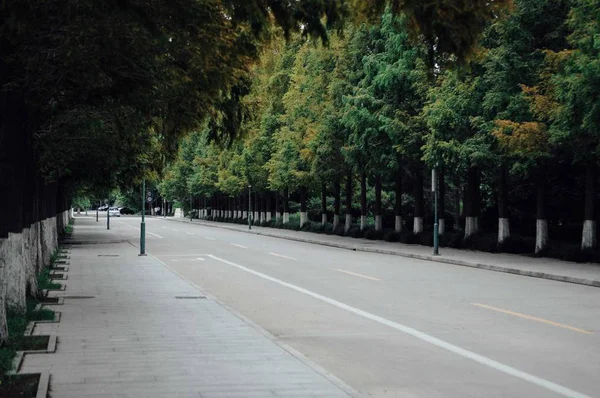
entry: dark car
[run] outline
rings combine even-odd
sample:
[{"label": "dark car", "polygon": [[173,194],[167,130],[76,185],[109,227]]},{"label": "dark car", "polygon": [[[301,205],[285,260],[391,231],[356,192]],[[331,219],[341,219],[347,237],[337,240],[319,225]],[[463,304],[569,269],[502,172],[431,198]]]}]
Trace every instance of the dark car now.
[{"label": "dark car", "polygon": [[136,213],[131,209],[126,207],[122,207],[121,209],[120,207],[120,213],[123,215],[131,215]]}]

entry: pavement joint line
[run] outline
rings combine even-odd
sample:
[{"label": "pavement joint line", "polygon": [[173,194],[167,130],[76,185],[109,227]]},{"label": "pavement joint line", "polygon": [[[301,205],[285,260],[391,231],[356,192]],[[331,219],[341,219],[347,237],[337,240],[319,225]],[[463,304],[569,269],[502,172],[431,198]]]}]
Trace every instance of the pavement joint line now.
[{"label": "pavement joint line", "polygon": [[381,281],[381,279],[353,272],[345,270],[339,269],[333,269],[336,271],[359,277],[371,280],[377,281]]},{"label": "pavement joint line", "polygon": [[[341,389],[353,398],[362,398],[364,395],[312,360],[262,327],[258,324],[248,318],[232,307],[221,301],[216,297],[203,289],[195,283],[174,269],[151,253],[147,255],[152,258],[168,270],[186,282],[191,286],[203,294],[208,299],[213,301],[224,308],[232,314],[256,330],[272,342],[281,348],[295,358],[329,381],[335,386]],[[577,398],[592,398],[583,396]],[[215,257],[208,254],[206,255],[210,257]]]},{"label": "pavement joint line", "polygon": [[[232,227],[225,225],[212,224],[207,220],[202,220],[195,225],[223,229],[286,240],[288,240],[348,250],[391,255],[427,261],[454,265],[480,269],[502,273],[508,273],[516,275],[536,278],[550,280],[557,282],[569,283],[595,287],[600,287],[600,280],[573,277],[537,271],[524,270],[512,268],[452,259],[439,256],[433,256],[401,252],[393,250],[377,249],[352,245],[320,241],[313,239],[299,238],[291,236],[279,235],[267,232],[251,231]],[[180,222],[189,222],[189,220],[185,221],[173,219],[166,219],[167,221]]]},{"label": "pavement joint line", "polygon": [[264,279],[275,283],[352,313],[362,317],[392,328],[440,348],[476,362],[483,365],[528,382],[568,398],[592,398],[589,396],[545,379],[533,375],[479,354],[465,349],[432,336],[410,327],[354,307],[328,297],[303,288],[246,267],[213,255],[208,255],[213,259],[229,265]]},{"label": "pavement joint line", "polygon": [[479,303],[470,303],[475,306],[510,315],[525,319],[534,321],[573,331],[584,334],[593,334],[593,332],[588,330],[583,329],[560,323],[549,320],[542,318],[537,317],[500,308]]},{"label": "pavement joint line", "polygon": [[279,254],[273,252],[269,252],[268,254],[279,257],[291,260],[298,260],[295,258]]}]

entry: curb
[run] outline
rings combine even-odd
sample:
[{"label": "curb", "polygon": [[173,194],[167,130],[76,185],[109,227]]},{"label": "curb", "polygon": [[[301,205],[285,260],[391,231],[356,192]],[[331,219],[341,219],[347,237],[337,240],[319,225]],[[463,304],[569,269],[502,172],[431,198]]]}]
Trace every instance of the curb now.
[{"label": "curb", "polygon": [[[347,250],[392,255],[421,260],[487,270],[490,271],[543,279],[595,287],[600,287],[600,280],[586,279],[535,271],[523,270],[514,268],[464,261],[441,257],[400,252],[392,250],[382,249],[375,249],[367,247],[327,242],[311,239],[295,237],[255,231],[245,230],[230,227],[226,225],[211,224],[209,221],[202,220],[195,225],[201,225],[209,227],[225,229],[240,232],[306,243],[338,248]],[[179,222],[186,222],[190,224],[195,224],[187,219],[178,220],[171,218],[162,218],[170,221]]]}]

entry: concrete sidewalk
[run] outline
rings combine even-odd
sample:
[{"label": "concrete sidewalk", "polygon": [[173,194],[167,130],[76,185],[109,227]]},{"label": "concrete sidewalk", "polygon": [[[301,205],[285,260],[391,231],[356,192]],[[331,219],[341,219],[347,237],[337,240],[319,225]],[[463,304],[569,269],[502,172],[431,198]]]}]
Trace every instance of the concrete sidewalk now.
[{"label": "concrete sidewalk", "polygon": [[[352,250],[394,255],[495,271],[571,283],[600,287],[600,264],[581,264],[546,258],[538,258],[501,253],[493,253],[445,248],[440,248],[440,256],[433,256],[431,247],[422,246],[337,236],[290,230],[253,226],[251,232],[246,225],[232,224],[195,219],[192,223],[285,239]],[[189,219],[166,217],[167,220],[190,223]]]},{"label": "concrete sidewalk", "polygon": [[65,297],[63,305],[53,307],[62,314],[59,324],[39,324],[33,333],[38,335],[53,334],[58,336],[57,353],[44,355],[26,355],[21,368],[22,373],[49,371],[52,398],[89,397],[284,397],[345,397],[357,395],[354,391],[263,331],[177,275],[153,257],[138,257],[136,248],[128,243],[108,243],[111,232],[101,232],[107,227],[90,218],[78,218],[75,227],[75,241],[90,243],[72,245],[66,291],[52,294]]}]

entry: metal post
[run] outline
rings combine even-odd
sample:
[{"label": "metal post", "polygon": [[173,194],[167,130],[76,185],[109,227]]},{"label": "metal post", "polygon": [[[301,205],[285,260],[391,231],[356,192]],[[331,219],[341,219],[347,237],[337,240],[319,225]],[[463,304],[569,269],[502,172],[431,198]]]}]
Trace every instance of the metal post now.
[{"label": "metal post", "polygon": [[192,222],[193,221],[192,216],[193,200],[193,195],[190,195],[190,222]]},{"label": "metal post", "polygon": [[[107,213],[107,230],[110,230],[110,204],[108,204]],[[110,203],[109,199],[108,202],[109,203]]]},{"label": "metal post", "polygon": [[434,247],[433,250],[433,255],[439,255],[439,235],[438,204],[438,193],[437,184],[438,186],[436,169],[432,169],[432,190],[434,194],[434,219],[433,242]]},{"label": "metal post", "polygon": [[166,206],[166,200],[167,199],[163,198],[163,218],[166,218],[167,209]]},{"label": "metal post", "polygon": [[99,220],[99,210],[100,204],[98,204],[96,214],[96,222],[100,221]]},{"label": "metal post", "polygon": [[251,231],[252,223],[251,216],[252,212],[251,205],[251,185],[248,185],[249,191],[248,211],[248,222],[249,228]]},{"label": "metal post", "polygon": [[144,256],[146,255],[145,250],[145,213],[146,209],[145,188],[145,177],[142,182],[142,195],[141,193],[142,201],[142,214],[140,230],[140,252],[139,256]]}]

